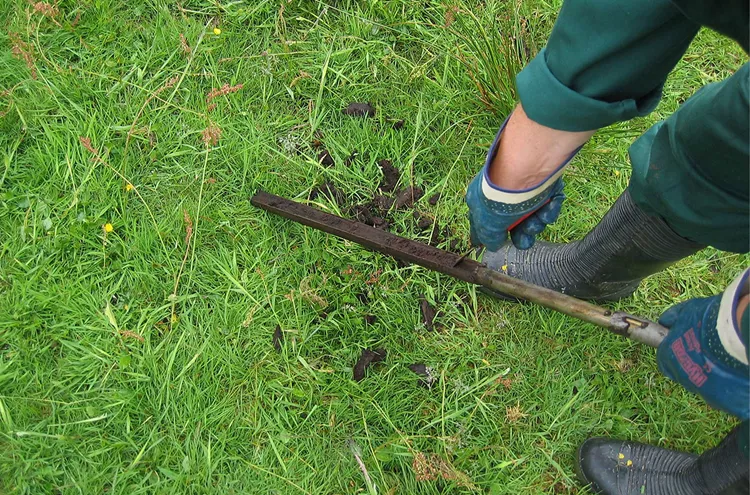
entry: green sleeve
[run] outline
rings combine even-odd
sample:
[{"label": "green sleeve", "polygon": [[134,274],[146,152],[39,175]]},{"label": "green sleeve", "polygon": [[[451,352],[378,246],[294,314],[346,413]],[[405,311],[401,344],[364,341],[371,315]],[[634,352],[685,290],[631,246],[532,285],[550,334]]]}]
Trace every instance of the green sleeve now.
[{"label": "green sleeve", "polygon": [[664,81],[682,56],[701,26],[709,26],[735,39],[748,51],[750,9],[747,0],[731,0],[724,2],[685,0],[598,0],[594,2],[579,0],[567,0],[564,4],[546,46],[516,78],[518,94],[526,112],[532,120],[552,128],[569,131],[594,130],[618,122],[649,114],[659,102]]}]

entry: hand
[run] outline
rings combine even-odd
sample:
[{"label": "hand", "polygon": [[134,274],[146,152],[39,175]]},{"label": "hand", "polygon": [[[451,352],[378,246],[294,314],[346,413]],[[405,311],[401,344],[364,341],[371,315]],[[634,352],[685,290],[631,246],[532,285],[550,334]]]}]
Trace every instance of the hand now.
[{"label": "hand", "polygon": [[666,376],[679,383],[688,390],[701,396],[711,406],[746,420],[750,414],[750,401],[748,367],[728,355],[723,349],[717,328],[717,324],[722,295],[705,298],[693,299],[674,306],[665,312],[658,322],[669,329],[670,333],[660,345],[657,352],[657,361],[660,371]]},{"label": "hand", "polygon": [[501,146],[501,137],[510,121],[511,125],[518,114],[518,109],[501,127],[488,153],[484,167],[469,185],[465,199],[469,208],[471,240],[474,245],[483,245],[490,251],[498,251],[507,239],[509,231],[513,244],[519,249],[527,249],[533,246],[537,235],[541,233],[547,225],[553,222],[558,218],[565,196],[563,192],[564,185],[560,177],[564,169],[581,147],[569,154],[562,164],[552,169],[547,164],[539,166],[537,170],[527,172],[544,173],[541,179],[537,177],[530,187],[526,187],[516,190],[505,189],[493,183],[490,172],[502,171],[502,164],[495,163]]},{"label": "hand", "polygon": [[489,251],[498,251],[507,238],[509,230],[512,242],[518,249],[527,249],[534,245],[536,236],[543,231],[546,226],[558,218],[565,196],[563,192],[563,183],[561,179],[556,180],[544,190],[520,203],[493,201],[484,192],[489,188],[498,191],[498,196],[513,200],[513,195],[522,192],[504,192],[492,184],[486,176],[486,165],[468,187],[466,198],[469,209],[471,240],[473,245],[484,245]]}]

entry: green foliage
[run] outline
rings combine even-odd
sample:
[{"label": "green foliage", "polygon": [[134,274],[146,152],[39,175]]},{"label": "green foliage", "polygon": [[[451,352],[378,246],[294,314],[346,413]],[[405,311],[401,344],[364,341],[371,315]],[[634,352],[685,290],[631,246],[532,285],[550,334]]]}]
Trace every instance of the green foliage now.
[{"label": "green foliage", "polygon": [[[469,233],[462,196],[512,100],[513,72],[545,41],[557,8],[543,2],[460,4],[449,27],[443,3],[396,0],[369,2],[59,1],[55,16],[45,16],[25,0],[1,2],[0,71],[0,493],[356,493],[576,493],[571,466],[575,447],[590,434],[611,435],[699,451],[730,427],[728,419],[657,374],[653,351],[541,308],[489,300],[464,283],[395,261],[254,209],[247,200],[257,188],[305,201],[314,187],[329,181],[347,198],[342,206],[321,195],[312,204],[347,216],[351,205],[370,200],[382,178],[377,161],[389,158],[401,173],[400,188],[415,183],[427,193],[417,209],[452,231],[463,250]],[[628,182],[626,149],[632,139],[703,84],[723,77],[737,65],[739,51],[712,33],[703,33],[666,87],[664,103],[653,116],[600,132],[568,171],[569,203],[546,237],[560,242],[578,238],[591,228]],[[646,281],[633,298],[613,306],[653,318],[677,300],[719,292],[747,259],[708,250]],[[385,347],[389,356],[358,383],[350,379],[361,349]],[[419,300],[422,294],[441,312],[442,331],[428,333],[420,322]],[[443,479],[417,481],[413,466],[419,455],[450,473]],[[412,238],[427,240],[407,211],[394,214],[393,229]],[[350,118],[340,112],[351,101],[370,101],[378,111],[373,119]],[[408,364],[429,364],[440,381],[431,390],[420,387]],[[319,140],[336,161],[332,168],[319,164]],[[278,324],[285,336],[281,352],[275,352],[271,338]],[[206,129],[221,135],[213,146],[203,144]],[[369,488],[354,452],[372,479]],[[426,199],[437,192],[442,198],[434,207]]]}]

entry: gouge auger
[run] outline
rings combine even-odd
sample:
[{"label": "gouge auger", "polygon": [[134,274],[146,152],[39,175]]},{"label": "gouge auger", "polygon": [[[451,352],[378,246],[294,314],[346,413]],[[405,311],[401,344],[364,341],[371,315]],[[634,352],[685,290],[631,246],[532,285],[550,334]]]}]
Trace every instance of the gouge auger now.
[{"label": "gouge auger", "polygon": [[354,242],[372,250],[383,253],[405,262],[413,263],[467,282],[483,286],[495,291],[523,300],[538,304],[567,315],[607,329],[614,333],[654,347],[658,346],[668,332],[666,328],[652,321],[623,312],[614,311],[509,276],[491,269],[478,262],[459,255],[389,233],[371,226],[324,212],[312,207],[259,190],[250,200],[253,205],[291,220]]}]

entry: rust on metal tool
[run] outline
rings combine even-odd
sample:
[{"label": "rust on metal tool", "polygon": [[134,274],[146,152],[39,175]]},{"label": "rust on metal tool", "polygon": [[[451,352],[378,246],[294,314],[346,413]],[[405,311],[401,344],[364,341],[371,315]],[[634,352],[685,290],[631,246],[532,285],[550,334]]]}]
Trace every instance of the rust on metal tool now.
[{"label": "rust on metal tool", "polygon": [[482,265],[470,259],[463,259],[459,255],[389,233],[362,223],[326,213],[315,208],[259,190],[250,200],[253,205],[297,222],[355,242],[370,249],[392,256],[398,259],[423,266],[432,270],[441,272],[470,283],[479,284],[475,273],[476,269]]},{"label": "rust on metal tool", "polygon": [[615,312],[570,296],[517,279],[491,269],[474,260],[384,231],[365,224],[326,213],[315,208],[259,190],[250,200],[253,205],[294,221],[354,242],[372,250],[449,275],[460,280],[483,286],[495,291],[540,305],[607,329],[616,334],[656,347],[669,331],[657,323],[622,312]]}]

